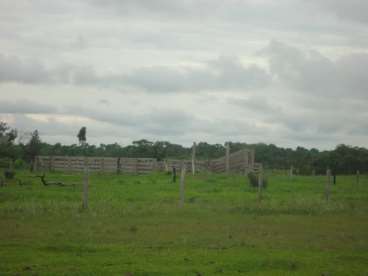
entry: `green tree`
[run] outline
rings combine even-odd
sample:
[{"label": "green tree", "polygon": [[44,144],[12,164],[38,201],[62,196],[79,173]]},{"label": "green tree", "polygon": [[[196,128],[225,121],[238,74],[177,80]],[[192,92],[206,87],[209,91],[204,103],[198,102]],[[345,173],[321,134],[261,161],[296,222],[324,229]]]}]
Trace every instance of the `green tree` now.
[{"label": "green tree", "polygon": [[40,153],[41,149],[41,141],[39,135],[38,130],[34,130],[36,131],[32,132],[31,137],[29,141],[25,146],[25,155],[26,161],[30,162],[31,166],[30,167],[31,171],[33,171],[33,166],[35,158]]},{"label": "green tree", "polygon": [[78,140],[80,145],[83,146],[85,145],[87,140],[86,137],[86,131],[87,133],[86,127],[83,126],[79,131],[77,135]]},{"label": "green tree", "polygon": [[17,137],[17,132],[15,129],[11,129],[7,124],[7,123],[0,121],[0,156],[11,158],[13,161],[16,157],[16,148],[14,144],[14,142]]}]

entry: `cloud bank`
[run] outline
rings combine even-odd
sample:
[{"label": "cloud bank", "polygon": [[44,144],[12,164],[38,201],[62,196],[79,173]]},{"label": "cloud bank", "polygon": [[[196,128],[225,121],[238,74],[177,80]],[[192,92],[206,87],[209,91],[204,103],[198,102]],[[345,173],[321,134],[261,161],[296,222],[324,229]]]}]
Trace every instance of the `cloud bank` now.
[{"label": "cloud bank", "polygon": [[178,143],[191,144],[193,140],[220,143],[230,140],[248,142],[264,142],[293,147],[299,145],[310,147],[330,148],[340,143],[367,146],[367,116],[368,87],[365,70],[368,66],[367,5],[365,1],[342,1],[336,0],[316,1],[272,0],[189,1],[114,1],[79,0],[71,2],[52,2],[19,0],[16,5],[11,1],[1,1],[0,6],[0,117],[24,132],[39,128],[42,139],[52,142],[74,143],[76,133],[81,125],[87,125],[91,135],[91,143],[114,142],[126,143],[141,138],[168,140]]}]

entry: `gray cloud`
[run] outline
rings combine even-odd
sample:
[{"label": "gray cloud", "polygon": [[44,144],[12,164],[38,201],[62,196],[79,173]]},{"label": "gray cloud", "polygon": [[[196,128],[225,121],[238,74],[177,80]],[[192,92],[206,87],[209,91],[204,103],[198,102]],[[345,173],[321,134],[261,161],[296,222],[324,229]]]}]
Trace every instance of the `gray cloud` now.
[{"label": "gray cloud", "polygon": [[57,108],[54,107],[46,104],[41,103],[37,103],[26,99],[21,99],[23,100],[10,100],[4,101],[0,100],[0,113],[15,114],[22,114],[31,113],[29,114],[57,113]]},{"label": "gray cloud", "polygon": [[138,112],[134,114],[128,111],[122,112],[109,112],[98,110],[73,106],[69,107],[66,107],[64,112],[67,114],[73,114],[95,120],[101,122],[108,123],[117,127],[126,127],[134,129],[134,130],[149,136],[153,135],[174,136],[182,135],[189,131],[198,129],[201,124],[199,119],[187,112],[177,109],[151,109],[144,112]]},{"label": "gray cloud", "polygon": [[333,13],[340,18],[363,23],[368,23],[368,12],[367,14],[368,6],[368,2],[363,0],[348,0],[350,1],[342,0],[325,0],[321,1],[317,0],[312,1],[319,5],[327,11]]},{"label": "gray cloud", "polygon": [[255,65],[244,67],[237,58],[222,57],[209,62],[202,69],[187,68],[152,67],[140,69],[129,75],[126,78],[127,83],[137,87],[143,88],[148,91],[164,92],[171,91],[187,91],[216,90],[225,90],[230,89],[241,90],[262,88],[270,83],[271,79],[270,75],[263,69]]},{"label": "gray cloud", "polygon": [[50,77],[49,74],[43,65],[35,61],[29,61],[25,62],[14,56],[6,56],[0,54],[0,82],[10,82],[33,83],[39,83],[48,82]]},{"label": "gray cloud", "polygon": [[[243,111],[245,117],[258,121],[259,124],[267,126],[265,134],[272,129],[276,130],[274,139],[286,140],[295,145],[302,143],[309,145],[317,144],[332,147],[338,143],[342,143],[347,140],[356,139],[361,139],[364,132],[364,127],[368,119],[368,113],[365,106],[361,101],[354,99],[348,100],[337,97],[322,98],[311,97],[310,94],[301,92],[295,95],[292,91],[282,91],[287,93],[286,97],[287,101],[282,98],[273,98],[268,95],[252,95],[247,98],[231,98],[227,101],[232,107]],[[260,138],[264,135],[259,134]]]},{"label": "gray cloud", "polygon": [[[131,139],[137,139],[141,137],[162,137],[174,138],[187,139],[190,141],[184,140],[187,143],[198,137],[206,137],[215,136],[222,139],[226,139],[226,137],[241,137],[245,135],[252,136],[259,135],[267,130],[252,123],[237,119],[225,118],[218,119],[202,118],[184,110],[174,109],[162,109],[152,108],[144,112],[109,112],[106,110],[98,110],[90,108],[84,108],[77,106],[67,106],[57,109],[51,105],[47,107],[44,104],[42,110],[37,103],[27,101],[27,107],[19,105],[10,110],[1,110],[1,113],[7,113],[14,114],[15,121],[13,126],[18,128],[22,131],[30,131],[34,129],[39,129],[43,135],[54,140],[57,135],[69,141],[73,141],[75,132],[81,124],[86,125],[92,132],[93,141],[101,142],[98,137],[102,137],[107,134],[117,137],[126,132],[131,133],[134,135]],[[71,118],[75,117],[89,119],[83,122],[79,119],[69,121],[61,120],[57,120],[58,116]],[[30,116],[25,115],[38,114],[43,115],[41,119]]]},{"label": "gray cloud", "polygon": [[231,105],[235,105],[253,113],[259,114],[260,113],[270,115],[271,117],[275,114],[282,112],[282,108],[276,104],[274,104],[266,97],[264,96],[254,95],[248,98],[238,98],[232,97],[227,100],[227,102]]},{"label": "gray cloud", "polygon": [[263,69],[256,65],[247,66],[242,65],[238,59],[234,57],[221,57],[216,60],[212,60],[202,65],[202,68],[197,68],[185,66],[167,67],[159,66],[155,66],[137,69],[131,73],[123,74],[119,74],[113,73],[101,75],[97,74],[92,67],[87,67],[66,65],[53,69],[45,69],[45,67],[36,63],[24,63],[15,58],[7,58],[1,59],[0,55],[0,82],[53,83],[84,85],[115,88],[134,87],[151,92],[174,92],[178,91],[197,92],[204,90],[220,90],[233,89],[238,90],[262,88],[272,81],[270,75]]},{"label": "gray cloud", "polygon": [[329,96],[342,96],[346,97],[357,96],[367,99],[368,84],[364,68],[368,67],[368,53],[354,53],[345,55],[333,61],[323,55],[317,51],[302,51],[295,47],[290,46],[273,40],[263,52],[269,57],[270,71],[286,85],[299,91],[307,92],[310,94],[317,94],[322,97]]}]

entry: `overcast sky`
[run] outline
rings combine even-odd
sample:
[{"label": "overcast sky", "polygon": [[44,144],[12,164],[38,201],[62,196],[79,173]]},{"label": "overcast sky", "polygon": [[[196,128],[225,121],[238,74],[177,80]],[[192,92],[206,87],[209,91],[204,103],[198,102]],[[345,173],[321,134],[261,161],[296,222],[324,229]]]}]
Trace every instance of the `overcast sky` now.
[{"label": "overcast sky", "polygon": [[195,141],[206,141],[212,143],[223,143],[227,141],[275,143],[280,146],[330,149],[341,143],[368,147],[368,0],[122,0],[75,0],[71,1],[51,0],[0,0],[0,119],[7,122],[22,133],[39,129],[42,140],[53,143],[59,142],[68,144],[77,142],[76,134],[81,126],[86,126],[88,142],[96,144],[117,142],[123,145],[142,138],[167,141],[188,145]]}]

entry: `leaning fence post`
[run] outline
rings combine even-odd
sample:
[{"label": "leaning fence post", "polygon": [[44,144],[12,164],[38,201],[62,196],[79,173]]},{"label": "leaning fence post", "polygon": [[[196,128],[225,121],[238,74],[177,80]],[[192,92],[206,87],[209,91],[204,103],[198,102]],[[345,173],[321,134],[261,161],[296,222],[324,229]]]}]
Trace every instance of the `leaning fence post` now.
[{"label": "leaning fence post", "polygon": [[228,143],[227,142],[225,146],[226,148],[225,164],[225,167],[226,173],[229,173],[230,169],[230,144]]},{"label": "leaning fence post", "polygon": [[331,170],[329,169],[327,169],[326,174],[327,178],[326,180],[325,193],[325,197],[327,201],[329,200],[330,196],[330,190],[331,174]]},{"label": "leaning fence post", "polygon": [[84,175],[83,192],[83,209],[88,209],[88,198],[89,180],[89,173],[88,162],[87,158],[85,158],[84,171]]},{"label": "leaning fence post", "polygon": [[193,142],[192,153],[192,174],[195,175],[196,167],[195,168],[196,156],[196,144],[197,143]]},{"label": "leaning fence post", "polygon": [[263,179],[263,167],[260,163],[258,175],[258,200],[260,201],[262,197],[262,193]]},{"label": "leaning fence post", "polygon": [[180,198],[179,207],[183,207],[184,206],[185,194],[185,178],[186,168],[186,164],[183,162],[181,169],[180,186]]}]

